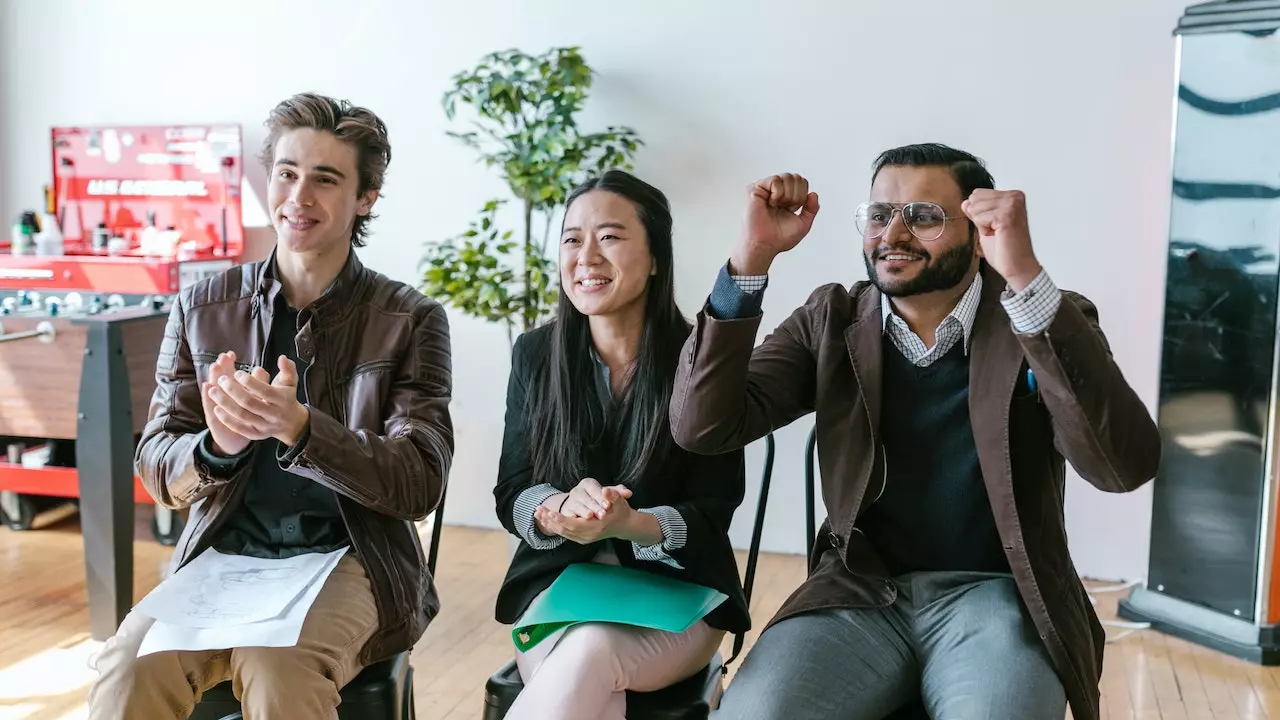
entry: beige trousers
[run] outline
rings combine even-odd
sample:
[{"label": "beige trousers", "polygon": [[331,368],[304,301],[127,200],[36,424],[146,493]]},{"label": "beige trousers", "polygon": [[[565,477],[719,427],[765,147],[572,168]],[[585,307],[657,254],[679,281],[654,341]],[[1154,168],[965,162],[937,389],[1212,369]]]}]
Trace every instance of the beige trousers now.
[{"label": "beige trousers", "polygon": [[96,666],[101,675],[89,694],[89,720],[180,720],[188,717],[203,692],[230,678],[246,720],[336,720],[340,689],[363,669],[358,654],[377,628],[377,613],[369,581],[359,561],[349,551],[329,576],[304,621],[298,644],[293,647],[251,647],[212,651],[169,651],[137,657],[139,646],[154,620],[134,612],[129,614],[99,656]]}]

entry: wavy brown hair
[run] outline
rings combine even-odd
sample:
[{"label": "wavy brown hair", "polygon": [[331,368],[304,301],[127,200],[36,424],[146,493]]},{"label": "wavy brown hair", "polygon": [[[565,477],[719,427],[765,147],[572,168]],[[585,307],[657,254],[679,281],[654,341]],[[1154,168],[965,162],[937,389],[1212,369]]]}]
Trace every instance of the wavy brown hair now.
[{"label": "wavy brown hair", "polygon": [[[358,196],[372,190],[380,191],[391,159],[391,149],[385,124],[377,115],[365,108],[353,105],[345,100],[340,100],[314,93],[300,93],[279,103],[271,112],[265,123],[268,134],[259,158],[269,172],[274,159],[274,148],[280,137],[286,132],[298,129],[310,129],[329,132],[355,148],[357,153]],[[355,217],[350,240],[354,247],[365,247],[368,231],[368,223],[377,216],[371,212],[367,215]]]}]

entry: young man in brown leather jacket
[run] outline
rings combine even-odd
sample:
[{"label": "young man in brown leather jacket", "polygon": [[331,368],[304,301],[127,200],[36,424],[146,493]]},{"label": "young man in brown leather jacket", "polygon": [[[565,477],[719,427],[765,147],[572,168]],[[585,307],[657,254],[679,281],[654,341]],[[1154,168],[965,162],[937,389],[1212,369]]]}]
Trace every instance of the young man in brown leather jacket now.
[{"label": "young man in brown leather jacket", "polygon": [[363,246],[390,156],[386,127],[373,112],[322,96],[304,93],[282,102],[270,114],[263,159],[269,175],[269,212],[279,239],[269,260],[236,267],[184,290],[172,309],[157,367],[157,388],[136,457],[137,472],[157,502],[174,509],[191,507],[190,518],[172,559],[175,571],[206,550],[274,559],[348,548],[309,610],[296,646],[136,654],[152,620],[134,611],[126,618],[97,661],[101,677],[90,693],[90,719],[186,718],[201,692],[230,678],[248,717],[266,720],[289,718],[335,718],[340,689],[366,665],[412,647],[440,607],[413,522],[431,513],[442,496],[455,445],[450,417],[451,371],[449,328],[441,305],[361,265],[352,248]]},{"label": "young man in brown leather jacket", "polygon": [[1082,296],[1058,289],[1035,257],[1023,193],[999,190],[977,157],[944,145],[898,147],[881,154],[873,172],[871,196],[854,217],[869,280],[849,287],[826,284],[756,347],[762,295],[774,257],[795,247],[808,232],[820,207],[805,178],[790,174],[770,177],[749,188],[743,240],[721,273],[682,357],[670,414],[674,439],[688,450],[712,454],[740,447],[811,412],[815,414],[818,458],[828,519],[815,542],[809,577],[778,611],[729,687],[716,717],[728,720],[878,720],[920,696],[930,717],[1063,720],[1068,702],[1076,720],[1098,718],[1103,632],[1070,558],[1063,515],[1065,459],[1093,486],[1108,492],[1131,491],[1155,476],[1162,452],[1158,428],[1112,358],[1094,306]]}]

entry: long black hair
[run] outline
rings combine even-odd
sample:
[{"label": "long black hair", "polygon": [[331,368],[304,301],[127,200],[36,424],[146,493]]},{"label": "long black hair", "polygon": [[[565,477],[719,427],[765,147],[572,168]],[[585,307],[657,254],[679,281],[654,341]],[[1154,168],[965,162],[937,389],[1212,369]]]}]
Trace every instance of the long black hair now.
[{"label": "long black hair", "polygon": [[556,318],[552,323],[549,355],[533,370],[525,409],[526,427],[530,428],[535,477],[566,491],[577,485],[588,474],[588,458],[602,447],[608,447],[615,477],[598,479],[604,484],[634,485],[641,481],[655,459],[661,461],[672,445],[667,415],[681,348],[692,328],[676,304],[674,289],[672,219],[667,198],[660,190],[623,171],[611,170],[580,185],[567,197],[565,213],[579,197],[594,190],[611,192],[631,201],[645,229],[656,272],[647,279],[642,336],[625,391],[610,422],[602,406],[593,376],[600,372],[595,360],[588,318],[576,309],[561,286]]}]

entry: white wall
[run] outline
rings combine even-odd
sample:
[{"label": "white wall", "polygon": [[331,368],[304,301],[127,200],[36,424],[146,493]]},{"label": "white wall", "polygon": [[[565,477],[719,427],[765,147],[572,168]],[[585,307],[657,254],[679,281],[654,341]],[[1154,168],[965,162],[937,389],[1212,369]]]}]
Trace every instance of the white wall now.
[{"label": "white wall", "polygon": [[12,73],[6,50],[8,36],[16,26],[16,14],[10,3],[0,0],[0,229],[0,237],[8,238],[16,206],[8,200],[12,194],[9,189],[15,183],[17,174],[11,167],[8,161],[8,137],[12,134],[9,129],[16,121],[16,116],[11,112],[8,89],[11,84],[9,77]]},{"label": "white wall", "polygon": [[[686,313],[693,314],[737,238],[744,186],[758,177],[781,171],[805,172],[822,198],[821,216],[805,244],[777,264],[766,304],[765,328],[771,328],[823,281],[853,282],[864,277],[850,218],[867,191],[869,162],[884,147],[936,140],[971,150],[987,160],[1000,186],[1027,190],[1038,254],[1058,282],[1096,300],[1119,362],[1149,407],[1155,403],[1167,206],[1174,43],[1170,32],[1186,0],[1081,0],[1071,3],[922,0],[766,3],[743,0],[632,3],[490,0],[451,3],[240,0],[192,4],[159,1],[1,0],[0,160],[0,218],[37,203],[49,175],[47,129],[56,124],[237,121],[244,124],[253,151],[262,139],[261,122],[275,101],[310,88],[370,106],[389,124],[395,154],[366,263],[409,282],[423,241],[456,233],[502,185],[448,137],[438,101],[451,75],[490,51],[514,47],[537,53],[553,45],[579,44],[599,74],[585,124],[628,123],[647,140],[637,171],[667,192],[675,206],[679,296]],[[452,314],[455,361],[457,450],[448,513],[452,522],[489,525],[507,366],[505,332]],[[1127,496],[1104,496],[1075,479],[1068,492],[1067,511],[1075,558],[1084,573],[1113,579],[1145,576],[1150,510],[1149,488]],[[780,432],[776,485],[764,547],[802,552],[801,450],[808,420]],[[750,510],[741,512],[734,537],[746,542]]]}]

